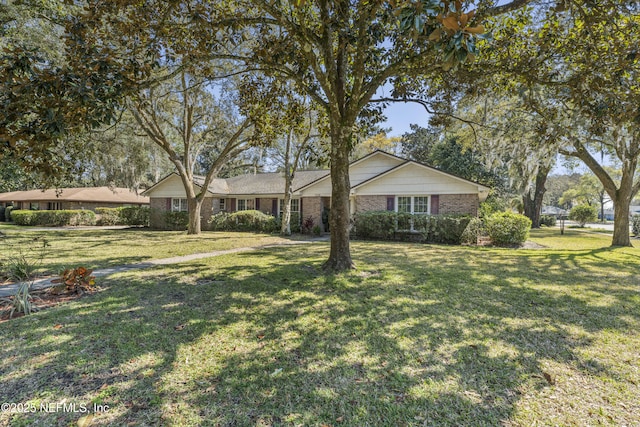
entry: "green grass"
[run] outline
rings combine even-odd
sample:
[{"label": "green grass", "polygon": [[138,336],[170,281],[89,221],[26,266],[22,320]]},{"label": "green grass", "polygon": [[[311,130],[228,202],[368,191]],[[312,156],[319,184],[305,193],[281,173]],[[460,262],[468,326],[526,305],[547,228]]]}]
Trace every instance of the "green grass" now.
[{"label": "green grass", "polygon": [[[3,353],[0,363],[0,401],[39,405],[59,402],[108,405],[111,409],[94,417],[94,425],[240,426],[295,425],[312,426],[421,426],[640,425],[640,250],[636,248],[609,248],[607,237],[576,232],[558,236],[550,230],[533,231],[531,238],[549,249],[526,250],[387,243],[353,242],[353,252],[358,271],[327,277],[319,271],[328,249],[327,243],[273,248],[118,275],[101,281],[102,293],[0,325]],[[68,425],[86,414],[37,411],[33,414],[0,414],[0,425]]]},{"label": "green grass", "polygon": [[64,230],[30,231],[25,226],[18,229],[0,227],[5,234],[0,240],[0,259],[14,256],[18,251],[22,251],[31,258],[38,258],[38,251],[30,250],[41,245],[33,240],[37,238],[45,238],[49,243],[40,269],[52,273],[57,273],[65,268],[83,266],[94,269],[154,259],[166,258],[196,253],[210,252],[248,246],[268,244],[283,241],[278,237],[265,234],[241,233],[220,233],[206,232],[198,236],[188,236],[185,232],[153,231],[142,229],[108,230]]}]

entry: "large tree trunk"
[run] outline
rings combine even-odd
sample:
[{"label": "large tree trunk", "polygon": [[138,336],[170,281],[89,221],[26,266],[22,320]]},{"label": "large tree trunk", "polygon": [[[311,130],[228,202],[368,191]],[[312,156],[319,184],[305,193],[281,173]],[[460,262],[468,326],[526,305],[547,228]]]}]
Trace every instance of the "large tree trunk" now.
[{"label": "large tree trunk", "polygon": [[202,201],[199,201],[195,198],[188,198],[187,205],[188,203],[188,210],[189,222],[187,232],[190,235],[194,235],[201,234],[201,215]]},{"label": "large tree trunk", "polygon": [[612,246],[631,246],[630,235],[629,209],[632,197],[631,189],[622,188],[617,191],[616,196],[613,200],[614,208],[614,228]]},{"label": "large tree trunk", "polygon": [[351,133],[351,127],[336,125],[337,129],[332,129],[331,158],[331,169],[332,191],[331,208],[329,217],[331,244],[329,259],[322,265],[325,270],[337,272],[355,268],[351,258],[349,237],[350,223],[349,200],[350,190],[349,167],[349,153]]},{"label": "large tree trunk", "polygon": [[281,212],[281,235],[287,236],[291,236],[291,229],[290,225],[291,215],[291,211],[290,207],[291,203],[291,184],[290,179],[287,179],[285,185],[285,191],[283,205],[283,212]]},{"label": "large tree trunk", "polygon": [[295,166],[290,165],[291,141],[293,131],[291,130],[287,136],[285,149],[284,162],[285,185],[285,189],[283,205],[283,212],[281,212],[281,235],[287,236],[291,236],[291,229],[290,225],[291,213],[290,207],[291,203],[292,187],[291,187],[293,176],[292,170]]},{"label": "large tree trunk", "polygon": [[544,194],[546,190],[545,185],[550,168],[546,167],[540,167],[536,176],[535,187],[531,195],[531,190],[524,195],[523,198],[524,213],[532,222],[532,228],[540,228],[540,219]]}]

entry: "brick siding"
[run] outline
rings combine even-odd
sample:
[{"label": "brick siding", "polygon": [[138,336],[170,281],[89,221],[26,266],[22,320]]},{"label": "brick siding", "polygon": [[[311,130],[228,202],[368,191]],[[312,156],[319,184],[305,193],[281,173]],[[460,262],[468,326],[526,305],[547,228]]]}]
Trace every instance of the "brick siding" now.
[{"label": "brick siding", "polygon": [[450,195],[444,194],[439,196],[439,214],[469,214],[473,216],[477,216],[479,207],[479,199],[477,194],[462,194]]},{"label": "brick siding", "polygon": [[355,201],[355,207],[356,213],[360,213],[370,211],[387,211],[387,196],[356,196]]},{"label": "brick siding", "polygon": [[318,224],[321,228],[323,227],[322,223],[321,212],[322,210],[321,197],[303,197],[302,200],[302,221],[304,224],[305,218],[312,217],[314,222],[314,226]]},{"label": "brick siding", "polygon": [[167,198],[150,198],[150,206],[151,210],[150,215],[150,229],[162,229],[166,228],[164,213],[167,211]]}]

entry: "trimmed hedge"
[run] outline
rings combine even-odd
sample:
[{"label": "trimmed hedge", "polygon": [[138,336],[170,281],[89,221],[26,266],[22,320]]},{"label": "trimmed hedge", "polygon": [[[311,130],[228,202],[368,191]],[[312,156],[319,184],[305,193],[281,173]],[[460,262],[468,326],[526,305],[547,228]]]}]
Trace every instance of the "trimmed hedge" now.
[{"label": "trimmed hedge", "polygon": [[470,216],[450,215],[416,215],[386,211],[372,211],[356,214],[354,218],[354,227],[353,234],[355,238],[366,239],[421,242],[434,243],[460,244],[462,240],[462,235],[471,220]]},{"label": "trimmed hedge", "polygon": [[142,207],[132,206],[130,207],[106,208],[96,208],[96,213],[101,216],[98,221],[98,225],[135,225],[148,226],[150,219],[150,207]]},{"label": "trimmed hedge", "polygon": [[189,219],[188,212],[177,212],[167,211],[163,213],[166,229],[178,231],[182,231],[188,229]]},{"label": "trimmed hedge", "polygon": [[[209,222],[211,230],[216,231],[247,231],[273,233],[278,231],[280,222],[273,216],[265,214],[257,210],[246,210],[231,213],[221,212],[212,216]],[[292,220],[291,224],[293,229],[294,222],[292,214]]]},{"label": "trimmed hedge", "polygon": [[524,243],[528,238],[532,223],[530,219],[523,215],[510,212],[500,212],[492,215],[486,219],[486,227],[488,235],[493,243],[499,245],[511,245]]},{"label": "trimmed hedge", "polygon": [[15,210],[11,212],[11,218],[15,224],[25,226],[73,226],[96,225],[96,217],[93,211],[87,210]]},{"label": "trimmed hedge", "polygon": [[632,229],[634,236],[639,237],[640,237],[640,215],[636,214],[637,215],[633,215],[631,219]]}]

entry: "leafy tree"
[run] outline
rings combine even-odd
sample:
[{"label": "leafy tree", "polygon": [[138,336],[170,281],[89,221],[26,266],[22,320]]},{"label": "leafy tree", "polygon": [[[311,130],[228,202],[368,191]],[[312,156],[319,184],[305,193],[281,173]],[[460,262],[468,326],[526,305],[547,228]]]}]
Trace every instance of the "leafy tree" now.
[{"label": "leafy tree", "polygon": [[571,209],[569,215],[569,219],[578,222],[580,227],[584,227],[586,223],[590,222],[594,222],[597,218],[597,212],[595,206],[585,205],[577,205]]},{"label": "leafy tree", "polygon": [[[141,85],[148,88],[159,78],[154,71],[159,66],[177,62],[194,64],[202,75],[215,75],[212,59],[232,60],[241,71],[259,69],[269,74],[294,81],[298,92],[308,94],[327,116],[329,121],[331,175],[332,179],[331,250],[325,268],[337,271],[353,268],[349,244],[349,155],[356,142],[355,131],[357,119],[374,121],[380,117],[380,110],[369,105],[380,86],[392,80],[399,89],[406,80],[419,76],[427,80],[438,78],[478,52],[477,44],[483,30],[479,23],[480,18],[504,13],[527,4],[533,0],[516,0],[497,6],[493,0],[481,0],[479,12],[464,11],[460,2],[450,0],[409,3],[390,1],[327,1],[273,2],[265,0],[238,0],[226,2],[150,1],[141,9],[138,1],[126,0],[117,2],[90,1],[85,13],[69,23],[68,52],[72,59],[65,70],[35,68],[33,55],[15,52],[0,64],[8,102],[39,101],[26,112],[5,117],[0,122],[11,124],[0,139],[14,145],[21,140],[28,147],[39,146],[38,156],[46,155],[53,143],[78,127],[94,126],[113,120],[114,112],[121,106],[123,93],[136,93]],[[55,173],[61,172],[49,163],[41,163]],[[53,94],[40,100],[36,93]]]},{"label": "leafy tree", "polygon": [[[507,75],[503,83],[519,90],[524,96],[526,107],[544,119],[537,130],[541,138],[556,141],[561,154],[578,158],[597,176],[614,205],[615,213],[612,246],[629,246],[629,204],[640,188],[640,180],[636,174],[640,149],[637,108],[640,101],[640,88],[637,84],[640,74],[640,56],[635,42],[640,36],[640,16],[636,1],[600,1],[591,2],[568,2],[561,8],[544,13],[534,10],[536,20],[522,14],[513,20],[518,24],[504,27],[495,33],[496,44],[494,64]],[[602,150],[621,163],[621,177],[618,182],[604,167],[594,153]]]},{"label": "leafy tree", "polygon": [[453,133],[447,132],[431,127],[425,128],[415,125],[411,125],[412,132],[405,133],[401,140],[403,151],[409,158],[429,165],[454,175],[492,187],[500,187],[504,185],[502,178],[496,173],[489,170],[485,165],[483,156],[477,151],[460,143],[460,138]]},{"label": "leafy tree", "polygon": [[400,137],[391,137],[387,136],[388,129],[376,129],[376,133],[373,135],[365,139],[354,147],[351,153],[351,159],[356,160],[365,156],[377,150],[385,151],[391,153],[395,153],[401,139]]},{"label": "leafy tree", "polygon": [[[213,88],[209,87],[206,80],[200,79],[181,71],[174,80],[168,80],[161,84],[142,91],[128,101],[128,106],[138,124],[150,140],[164,151],[175,168],[182,181],[186,195],[189,215],[188,234],[201,234],[201,208],[211,182],[225,167],[227,162],[249,148],[254,142],[250,129],[254,126],[251,119],[239,117],[233,109],[232,105],[226,104],[213,96]],[[204,176],[196,181],[198,159],[205,154],[208,158],[208,168],[202,171]]]},{"label": "leafy tree", "polygon": [[547,190],[544,197],[544,203],[547,205],[560,207],[564,209],[568,209],[572,206],[564,201],[561,203],[562,196],[568,189],[577,185],[581,176],[580,174],[576,173],[571,174],[553,175],[549,176],[546,184]]}]

